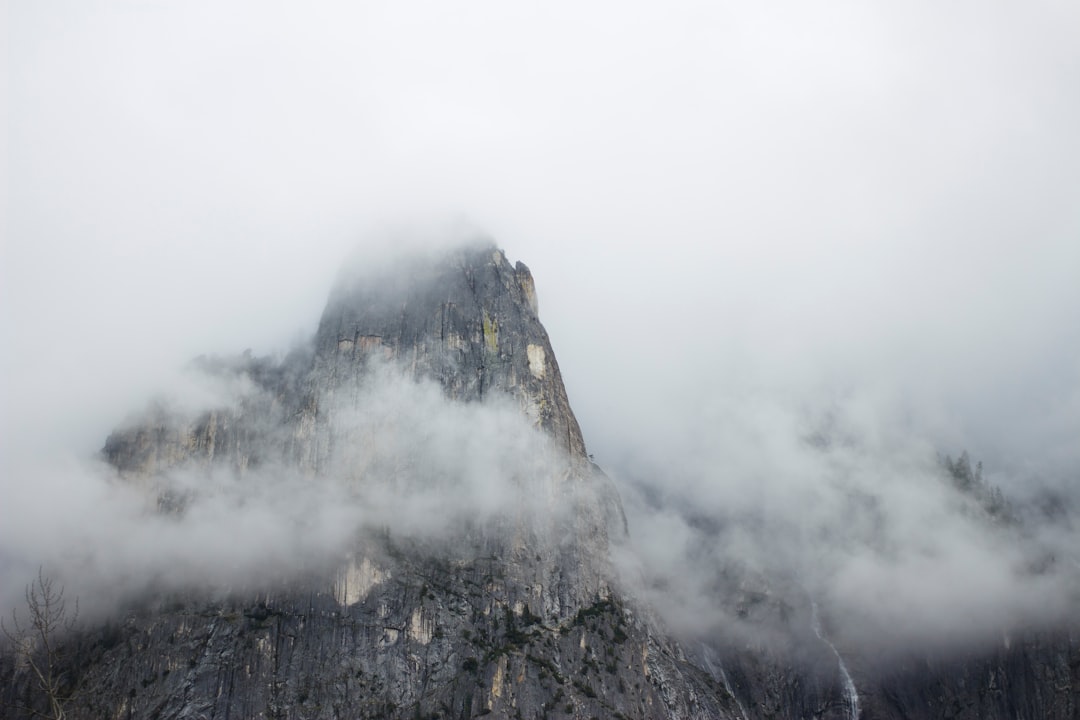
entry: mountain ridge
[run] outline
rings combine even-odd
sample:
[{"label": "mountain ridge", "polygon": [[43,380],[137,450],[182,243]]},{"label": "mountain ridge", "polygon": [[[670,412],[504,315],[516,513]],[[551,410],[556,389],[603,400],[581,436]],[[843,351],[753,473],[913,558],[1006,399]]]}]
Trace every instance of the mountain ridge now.
[{"label": "mountain ridge", "polygon": [[[277,361],[247,356],[199,361],[200,368],[230,387],[216,407],[185,415],[165,408],[108,437],[102,454],[124,482],[139,486],[161,515],[182,524],[209,512],[212,520],[253,506],[293,525],[287,543],[267,543],[267,558],[200,591],[165,576],[129,601],[125,615],[71,639],[75,650],[70,682],[82,688],[67,717],[460,718],[476,717],[761,718],[1076,717],[1077,703],[1070,688],[1080,687],[1080,646],[1074,633],[1018,639],[1014,647],[948,664],[919,657],[881,672],[836,650],[809,599],[795,603],[765,586],[740,588],[715,600],[805,623],[803,644],[780,649],[714,637],[674,636],[612,564],[612,553],[628,532],[615,484],[590,460],[546,331],[539,320],[535,283],[527,267],[483,240],[440,253],[416,253],[390,264],[345,269],[331,294],[310,346]],[[34,705],[33,684],[7,659],[0,676],[13,679],[6,697]],[[1001,679],[987,686],[974,680],[986,672]]]}]

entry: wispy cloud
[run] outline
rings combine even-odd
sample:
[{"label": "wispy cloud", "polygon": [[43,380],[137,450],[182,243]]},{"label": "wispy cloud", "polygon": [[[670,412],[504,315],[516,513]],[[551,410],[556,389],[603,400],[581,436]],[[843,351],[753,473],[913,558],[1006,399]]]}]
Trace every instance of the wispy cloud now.
[{"label": "wispy cloud", "polygon": [[[970,603],[989,626],[1061,592],[1016,583],[1017,549],[959,512],[932,459],[965,448],[984,461],[988,479],[1016,498],[1054,497],[1075,508],[1080,420],[1080,335],[1073,314],[1080,301],[1080,193],[1077,8],[1050,0],[1013,7],[917,2],[894,8],[713,3],[553,3],[528,8],[483,1],[451,11],[435,2],[317,3],[301,12],[266,3],[121,3],[99,0],[52,10],[28,1],[9,6],[7,216],[2,253],[4,498],[48,492],[96,507],[113,492],[66,459],[90,457],[124,416],[162,388],[179,388],[176,369],[200,353],[273,352],[311,334],[340,261],[354,246],[379,255],[385,217],[462,214],[482,225],[536,276],[541,309],[591,452],[615,475],[665,501],[634,523],[641,539],[667,534],[672,544],[649,543],[654,571],[705,551],[683,507],[706,508],[728,521],[713,554],[823,578],[819,591],[877,613],[865,625]],[[51,515],[44,500],[34,513],[2,508],[4,527],[81,526],[74,515]],[[802,441],[832,412],[851,441],[825,450]],[[937,596],[936,583],[906,584],[914,576],[966,578],[963,593]],[[1073,530],[1056,520],[1039,542],[1069,548]],[[22,556],[9,538],[3,557]]]}]

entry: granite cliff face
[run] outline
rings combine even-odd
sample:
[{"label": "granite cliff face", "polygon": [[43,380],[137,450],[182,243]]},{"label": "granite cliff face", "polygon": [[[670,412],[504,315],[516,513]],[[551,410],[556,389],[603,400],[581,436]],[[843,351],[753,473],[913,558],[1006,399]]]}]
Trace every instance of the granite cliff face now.
[{"label": "granite cliff face", "polygon": [[[154,511],[183,517],[204,489],[189,478],[229,476],[241,490],[283,475],[302,493],[332,491],[367,512],[343,544],[286,570],[269,558],[264,573],[208,588],[163,589],[134,599],[121,616],[67,640],[73,654],[65,677],[80,690],[67,709],[69,718],[610,718],[1080,718],[1080,636],[1066,632],[1019,638],[1008,647],[935,661],[922,656],[885,666],[837,651],[811,605],[797,607],[744,589],[716,601],[759,605],[800,625],[802,641],[786,648],[712,638],[672,638],[618,580],[611,553],[628,533],[619,498],[611,481],[589,459],[547,335],[538,318],[535,286],[529,270],[483,241],[436,257],[416,256],[377,268],[349,268],[335,287],[311,345],[281,359],[200,359],[203,371],[241,389],[208,410],[186,414],[159,408],[108,438],[103,454],[124,481],[142,487]],[[43,706],[24,667],[8,655],[0,665],[6,705]],[[488,428],[451,436],[468,451],[440,449],[440,434],[481,418],[496,421]],[[471,485],[473,475],[489,477],[487,484]]]},{"label": "granite cliff face", "polygon": [[546,332],[539,320],[535,285],[529,269],[521,262],[512,267],[502,252],[491,246],[483,245],[457,251],[435,263],[428,258],[407,258],[377,269],[347,268],[328,302],[315,338],[315,376],[322,390],[330,391],[357,382],[371,357],[400,363],[414,375],[435,378],[450,398],[466,402],[479,400],[494,393],[506,393],[519,399],[523,411],[550,435],[575,461],[585,460],[585,443],[568,401],[557,362]]},{"label": "granite cliff face", "polygon": [[[410,458],[383,451],[396,433],[385,424],[423,422],[423,417],[382,413],[375,422],[358,421],[369,405],[388,404],[378,388],[391,383],[411,394],[434,382],[449,403],[510,408],[537,436],[521,442],[530,462],[508,465],[513,491],[488,514],[457,513],[435,534],[400,532],[392,517],[364,524],[340,555],[315,560],[298,576],[245,581],[225,591],[170,593],[136,603],[124,619],[77,639],[79,699],[69,707],[68,717],[251,718],[475,717],[731,717],[734,705],[707,673],[695,667],[615,590],[609,546],[627,532],[620,503],[611,481],[589,460],[547,335],[539,321],[533,280],[525,265],[512,266],[496,247],[481,242],[436,259],[415,257],[374,273],[355,269],[344,273],[326,308],[311,348],[275,362],[251,358],[200,361],[209,374],[243,380],[247,388],[236,403],[186,418],[161,410],[109,437],[103,454],[125,480],[143,486],[162,512],[183,514],[197,491],[176,478],[227,472],[241,481],[260,482],[265,468],[296,473],[314,486],[330,483],[364,493],[417,496],[431,493],[452,503],[460,479],[413,469]],[[16,692],[32,702],[33,686],[23,677]]]}]

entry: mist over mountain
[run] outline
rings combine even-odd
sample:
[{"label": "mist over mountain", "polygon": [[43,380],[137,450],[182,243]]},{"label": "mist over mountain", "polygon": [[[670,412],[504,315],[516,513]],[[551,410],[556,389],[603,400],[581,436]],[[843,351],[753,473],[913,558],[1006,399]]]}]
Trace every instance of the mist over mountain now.
[{"label": "mist over mountain", "polygon": [[[1049,688],[1076,688],[1076,618],[1080,496],[1080,281],[1080,135],[1078,8],[1051,0],[1014,7],[916,2],[899,7],[684,2],[445,6],[428,0],[355,4],[321,0],[301,10],[274,3],[87,0],[62,7],[16,0],[0,8],[8,32],[0,290],[0,614],[8,618],[42,565],[78,598],[87,623],[145,612],[127,628],[154,636],[153,599],[177,594],[224,616],[263,612],[236,599],[261,584],[322,586],[328,614],[350,593],[326,579],[356,560],[350,577],[414,576],[425,547],[470,554],[508,515],[536,530],[537,515],[571,522],[558,504],[535,503],[577,462],[596,462],[620,498],[584,525],[626,528],[592,569],[643,622],[634,647],[664,647],[696,667],[664,697],[684,699],[703,673],[739,702],[719,701],[720,715],[851,713],[835,650],[858,691],[863,717],[919,717],[912,708],[958,706],[971,717],[1044,717]],[[566,390],[555,427],[530,403],[487,395],[483,313],[458,402],[446,402],[446,354],[421,362],[375,359],[348,393],[310,384],[318,358],[331,357],[327,296],[379,308],[411,287],[399,279],[480,236],[474,221],[536,274],[542,315]],[[301,426],[316,396],[335,409],[333,426]],[[281,617],[308,618],[301,600],[279,596]],[[418,551],[407,561],[385,546],[387,532]],[[374,550],[368,566],[351,549],[360,537]],[[397,594],[387,607],[415,609],[418,598]],[[320,359],[326,378],[352,372]],[[527,349],[515,376],[529,382]]]},{"label": "mist over mountain", "polygon": [[[968,456],[944,457],[923,441],[875,437],[860,420],[835,409],[817,424],[759,404],[758,435],[750,444],[736,432],[689,446],[663,466],[644,466],[614,483],[589,456],[544,328],[533,274],[482,238],[451,249],[420,248],[369,262],[355,257],[339,277],[313,339],[281,357],[199,357],[182,397],[162,397],[107,437],[98,462],[73,464],[46,485],[17,495],[20,517],[4,529],[5,607],[17,617],[29,610],[19,592],[42,567],[80,601],[84,628],[65,639],[75,665],[55,665],[77,696],[66,704],[75,717],[129,710],[175,718],[229,711],[253,717],[390,716],[545,716],[556,710],[577,716],[736,717],[813,714],[830,717],[927,717],[959,701],[976,717],[1006,717],[1022,703],[1031,717],[1070,717],[1072,677],[1080,666],[1074,612],[1080,589],[1073,510],[1059,498],[1048,507],[1009,499]],[[38,702],[11,652],[9,706],[31,708]],[[998,689],[972,690],[963,678],[986,668],[1000,678]],[[41,492],[70,486],[72,496]]]},{"label": "mist over mountain", "polygon": [[[63,458],[27,468],[39,480],[12,491],[10,521],[4,524],[5,609],[7,612],[23,603],[21,589],[43,563],[80,588],[86,612],[109,612],[115,604],[150,588],[228,587],[271,572],[285,578],[343,552],[358,527],[387,527],[407,536],[437,539],[467,520],[482,523],[547,494],[566,463],[531,430],[529,418],[540,410],[490,397],[483,404],[447,402],[411,360],[419,383],[376,354],[368,376],[332,415],[337,441],[357,450],[336,460],[341,469],[316,467],[328,448],[286,449],[295,444],[288,419],[307,411],[314,354],[325,357],[334,348],[297,345],[288,355],[197,358],[182,373],[183,383],[120,426],[136,436],[111,436],[104,455],[114,464],[128,454],[140,459],[120,474],[147,476],[155,502],[176,503],[182,518],[147,513],[146,486],[117,480],[115,468],[89,459]],[[738,602],[727,595],[748,580],[814,599],[828,617],[844,618],[837,631],[848,644],[881,654],[890,646],[969,643],[1031,627],[1053,626],[1071,617],[1079,594],[1075,489],[1048,484],[1017,493],[1007,477],[1008,515],[991,515],[971,487],[959,487],[942,449],[911,428],[906,436],[875,424],[852,403],[803,407],[800,413],[762,397],[725,419],[713,412],[679,438],[664,434],[633,450],[634,465],[613,463],[632,531],[619,553],[624,579],[676,627],[695,635],[743,625]],[[419,244],[403,255],[356,255],[338,279],[353,277],[364,294],[349,299],[339,290],[324,314],[324,326],[341,303],[376,317],[404,304],[408,288],[422,286],[430,270],[423,269],[446,251]],[[193,450],[185,433],[207,424],[209,464],[187,467],[180,461]],[[556,437],[569,435],[574,454],[585,455],[576,421],[568,429],[548,429]],[[465,397],[483,397],[483,383],[463,377]],[[979,464],[985,493],[1002,477]],[[214,464],[215,453],[243,453],[224,465]],[[438,366],[449,361],[437,354],[421,362]],[[357,474],[380,479],[354,488]],[[573,417],[565,400],[557,415]]]}]

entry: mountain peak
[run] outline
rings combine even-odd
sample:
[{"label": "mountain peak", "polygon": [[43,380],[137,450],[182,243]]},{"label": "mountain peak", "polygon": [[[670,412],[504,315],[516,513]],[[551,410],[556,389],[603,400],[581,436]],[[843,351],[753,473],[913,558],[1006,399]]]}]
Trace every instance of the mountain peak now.
[{"label": "mountain peak", "polygon": [[[787,717],[916,719],[960,708],[957,718],[1001,718],[1026,717],[1075,718],[1076,634],[1006,639],[1004,648],[957,659],[929,657],[907,667],[875,664],[832,639],[812,597],[805,604],[730,565],[697,580],[700,594],[729,614],[723,626],[707,621],[709,607],[670,597],[668,587],[636,585],[625,556],[626,521],[615,485],[589,461],[549,340],[539,320],[532,274],[483,240],[436,253],[415,253],[342,271],[310,345],[280,360],[245,355],[196,363],[221,386],[209,408],[155,408],[134,426],[109,436],[103,456],[128,480],[157,500],[156,508],[117,532],[126,544],[150,537],[154,557],[135,567],[139,553],[122,552],[121,573],[98,573],[82,586],[105,594],[124,584],[128,611],[65,641],[72,661],[59,669],[81,692],[64,710],[66,717],[430,718],[738,718]],[[15,717],[44,716],[48,708],[22,658],[0,652],[0,705],[29,708]],[[669,602],[682,614],[679,641],[653,619],[646,598]],[[656,538],[661,553],[686,537]],[[975,676],[992,678],[989,686],[970,683]],[[714,547],[694,548],[711,559]]]},{"label": "mountain peak", "polygon": [[587,457],[581,431],[571,409],[550,340],[536,313],[538,306],[533,275],[522,262],[512,265],[501,250],[485,240],[438,253],[413,253],[374,270],[361,266],[348,267],[341,275],[324,312],[315,339],[316,363],[320,376],[332,385],[355,381],[372,360],[397,362],[417,376],[436,380],[451,399],[473,401],[499,392],[516,398],[526,414],[578,460]]}]

